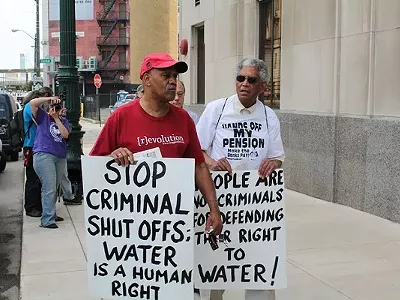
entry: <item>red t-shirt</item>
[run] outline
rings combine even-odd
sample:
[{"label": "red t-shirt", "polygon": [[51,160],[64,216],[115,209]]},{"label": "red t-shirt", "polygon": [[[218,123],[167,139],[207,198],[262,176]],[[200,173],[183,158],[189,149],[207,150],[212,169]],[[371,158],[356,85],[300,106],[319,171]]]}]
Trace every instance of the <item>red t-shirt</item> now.
[{"label": "red t-shirt", "polygon": [[133,101],[120,107],[109,117],[95,143],[89,155],[94,156],[108,156],[113,151],[121,147],[125,147],[134,153],[154,148],[159,147],[163,157],[168,158],[194,158],[197,165],[205,161],[199,142],[194,123],[192,119],[185,110],[171,105],[168,113],[162,117],[154,117],[145,112],[141,106],[139,101]]}]

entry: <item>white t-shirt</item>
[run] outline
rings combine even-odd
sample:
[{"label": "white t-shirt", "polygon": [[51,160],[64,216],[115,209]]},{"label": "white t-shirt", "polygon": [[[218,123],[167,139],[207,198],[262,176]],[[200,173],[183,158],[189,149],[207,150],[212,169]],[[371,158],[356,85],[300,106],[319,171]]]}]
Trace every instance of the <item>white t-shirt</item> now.
[{"label": "white t-shirt", "polygon": [[210,102],[206,107],[197,124],[197,131],[202,150],[205,150],[212,159],[217,160],[226,156],[233,168],[245,159],[247,166],[251,169],[257,169],[262,161],[266,158],[275,158],[284,155],[283,146],[280,133],[280,123],[274,111],[259,101],[251,108],[245,109],[246,113],[240,113],[237,108],[241,104],[236,94],[228,98],[223,98]]}]

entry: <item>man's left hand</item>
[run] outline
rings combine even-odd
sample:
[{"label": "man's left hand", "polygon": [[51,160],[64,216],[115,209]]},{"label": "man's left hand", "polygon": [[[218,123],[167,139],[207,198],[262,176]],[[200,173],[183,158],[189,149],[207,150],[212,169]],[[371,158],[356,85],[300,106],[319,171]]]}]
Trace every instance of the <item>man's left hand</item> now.
[{"label": "man's left hand", "polygon": [[211,211],[206,223],[206,229],[205,227],[206,232],[209,232],[212,226],[213,232],[216,234],[214,235],[219,235],[222,231],[223,225],[220,212],[216,210],[217,211]]},{"label": "man's left hand", "polygon": [[260,177],[263,179],[267,177],[276,169],[280,167],[281,163],[279,160],[273,159],[264,159],[260,165],[259,168],[258,172]]}]

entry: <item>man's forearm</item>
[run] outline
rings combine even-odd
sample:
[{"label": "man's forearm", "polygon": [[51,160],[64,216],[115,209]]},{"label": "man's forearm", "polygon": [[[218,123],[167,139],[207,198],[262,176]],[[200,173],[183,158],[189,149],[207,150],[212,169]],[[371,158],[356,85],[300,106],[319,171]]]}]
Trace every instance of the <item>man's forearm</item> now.
[{"label": "man's forearm", "polygon": [[69,134],[69,133],[68,129],[67,129],[59,118],[56,118],[55,121],[63,138],[66,139],[68,138]]},{"label": "man's forearm", "polygon": [[209,169],[210,168],[211,168],[214,162],[214,160],[205,152],[207,151],[203,151],[203,155],[205,159],[205,162]]},{"label": "man's forearm", "polygon": [[195,166],[195,175],[196,183],[200,191],[206,200],[209,206],[210,212],[216,211],[219,212],[219,209],[218,204],[216,200],[216,194],[215,187],[213,182],[208,168],[205,162],[203,163]]},{"label": "man's forearm", "polygon": [[33,99],[30,101],[31,107],[35,107],[36,108],[38,107],[42,104],[49,101],[52,98],[50,97],[41,97]]}]

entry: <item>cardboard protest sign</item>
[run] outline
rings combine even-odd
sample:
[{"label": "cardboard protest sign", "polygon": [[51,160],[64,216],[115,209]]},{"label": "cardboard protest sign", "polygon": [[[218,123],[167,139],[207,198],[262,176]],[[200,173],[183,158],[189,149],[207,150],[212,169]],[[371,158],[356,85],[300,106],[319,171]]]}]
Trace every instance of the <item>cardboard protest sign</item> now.
[{"label": "cardboard protest sign", "polygon": [[194,159],[151,159],[138,161],[128,167],[119,166],[109,157],[94,157],[82,156],[83,181],[85,200],[85,225],[87,241],[88,276],[89,288],[94,296],[109,299],[123,299],[132,298],[157,300],[162,299],[193,299],[193,282],[192,278],[193,260],[193,213],[194,179]]},{"label": "cardboard protest sign", "polygon": [[286,271],[286,237],[283,170],[275,170],[268,178],[263,179],[259,178],[257,170],[251,171],[235,171],[231,174],[224,172],[211,172],[217,192],[217,197],[224,225],[222,235],[225,239],[225,243],[220,242],[218,250],[212,250],[208,240],[208,235],[204,233],[204,226],[208,213],[208,207],[204,198],[199,191],[196,190],[194,220],[195,265],[194,274],[196,287],[204,289],[257,289],[261,290],[285,288],[287,284]]}]

